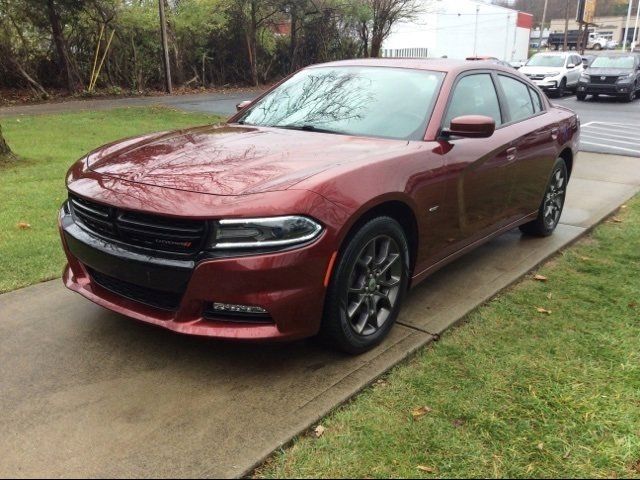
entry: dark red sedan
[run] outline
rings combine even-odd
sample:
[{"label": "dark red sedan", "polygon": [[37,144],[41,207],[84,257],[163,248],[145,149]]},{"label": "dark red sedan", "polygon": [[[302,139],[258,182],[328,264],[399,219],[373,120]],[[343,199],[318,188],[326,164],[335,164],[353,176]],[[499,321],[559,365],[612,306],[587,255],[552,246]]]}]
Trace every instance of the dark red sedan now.
[{"label": "dark red sedan", "polygon": [[67,180],[69,198],[60,212],[60,229],[68,263],[63,280],[68,287],[100,305],[133,318],[187,334],[246,340],[288,340],[317,335],[344,351],[358,353],[378,344],[392,328],[407,290],[444,265],[503,232],[518,227],[526,234],[549,236],[558,224],[577,150],[580,125],[573,111],[551,105],[543,93],[517,72],[491,62],[439,60],[388,60],[350,60],[302,69],[242,109],[223,126],[207,126],[122,140],[93,151],[70,168]]}]

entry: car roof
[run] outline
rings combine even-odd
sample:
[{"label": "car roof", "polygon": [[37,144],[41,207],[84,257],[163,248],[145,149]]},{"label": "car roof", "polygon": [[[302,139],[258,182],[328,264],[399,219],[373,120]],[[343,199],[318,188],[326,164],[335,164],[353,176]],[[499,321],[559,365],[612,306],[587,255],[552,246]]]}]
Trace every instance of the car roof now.
[{"label": "car roof", "polygon": [[306,68],[311,68],[348,66],[389,67],[435,71],[447,73],[457,73],[469,70],[491,69],[511,72],[512,70],[491,60],[472,60],[472,61],[441,58],[369,58],[367,59],[358,59],[344,60],[313,65]]},{"label": "car roof", "polygon": [[554,51],[549,51],[547,52],[538,52],[534,54],[534,56],[539,55],[559,56],[574,55],[578,55],[579,57],[579,52],[575,51],[573,52],[569,51],[565,52],[559,51],[558,52]]}]

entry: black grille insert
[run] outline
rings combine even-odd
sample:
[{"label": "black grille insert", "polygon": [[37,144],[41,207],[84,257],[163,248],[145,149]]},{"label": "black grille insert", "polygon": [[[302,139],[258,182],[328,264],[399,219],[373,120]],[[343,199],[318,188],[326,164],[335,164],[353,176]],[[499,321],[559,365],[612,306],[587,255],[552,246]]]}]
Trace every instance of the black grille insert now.
[{"label": "black grille insert", "polygon": [[591,83],[596,84],[603,84],[608,85],[615,84],[619,78],[618,76],[607,76],[591,75]]},{"label": "black grille insert", "polygon": [[130,245],[158,251],[179,254],[193,254],[199,251],[202,247],[207,234],[207,225],[205,221],[177,219],[122,210],[100,204],[72,195],[69,202],[76,220],[86,229],[101,236]]},{"label": "black grille insert", "polygon": [[160,309],[170,311],[177,311],[181,300],[181,295],[176,293],[161,291],[137,285],[121,280],[115,278],[91,269],[87,269],[93,281],[103,288],[121,296],[140,303]]}]

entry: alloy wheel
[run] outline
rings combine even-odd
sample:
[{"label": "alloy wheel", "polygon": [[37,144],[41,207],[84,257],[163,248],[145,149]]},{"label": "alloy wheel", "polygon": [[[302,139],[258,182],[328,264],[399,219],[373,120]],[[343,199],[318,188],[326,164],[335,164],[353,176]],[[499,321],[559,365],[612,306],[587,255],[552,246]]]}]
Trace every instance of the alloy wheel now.
[{"label": "alloy wheel", "polygon": [[551,229],[555,227],[559,221],[562,211],[566,193],[566,185],[567,183],[565,174],[562,169],[557,169],[552,176],[552,178],[546,194],[543,208],[544,222],[546,227]]},{"label": "alloy wheel", "polygon": [[368,242],[360,252],[349,276],[347,298],[345,311],[348,322],[352,330],[357,334],[363,336],[373,335],[383,327],[389,318],[398,300],[402,281],[403,270],[402,263],[402,254],[396,241],[388,235],[379,235]]}]

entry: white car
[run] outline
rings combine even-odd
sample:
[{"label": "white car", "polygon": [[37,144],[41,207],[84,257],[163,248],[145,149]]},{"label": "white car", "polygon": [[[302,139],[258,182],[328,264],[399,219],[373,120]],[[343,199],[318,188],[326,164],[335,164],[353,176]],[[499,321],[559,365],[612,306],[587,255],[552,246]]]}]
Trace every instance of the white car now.
[{"label": "white car", "polygon": [[568,52],[547,52],[535,54],[528,61],[519,71],[531,79],[535,84],[546,92],[555,94],[559,97],[563,96],[567,90],[575,91],[584,68],[581,56],[576,53]]}]

